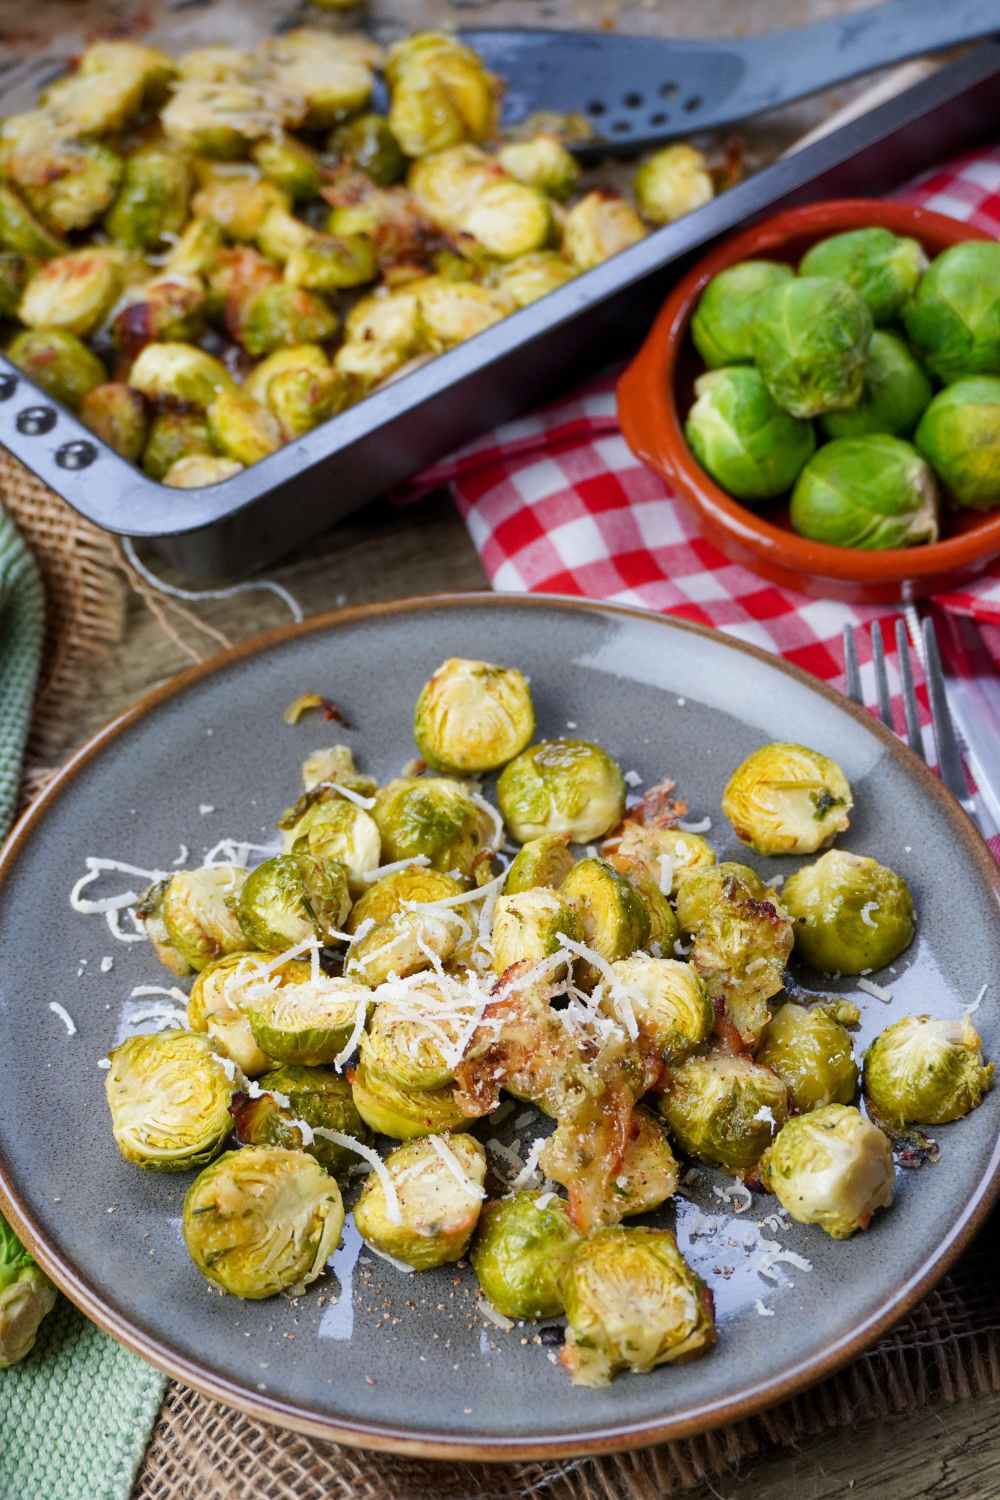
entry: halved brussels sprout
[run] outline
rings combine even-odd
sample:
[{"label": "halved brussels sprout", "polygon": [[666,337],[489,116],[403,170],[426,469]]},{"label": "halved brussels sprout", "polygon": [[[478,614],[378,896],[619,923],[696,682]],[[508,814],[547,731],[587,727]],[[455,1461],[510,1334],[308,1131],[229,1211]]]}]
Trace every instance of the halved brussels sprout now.
[{"label": "halved brussels sprout", "polygon": [[629,1014],[633,1016],[640,1034],[648,1039],[666,1062],[679,1062],[710,1036],[715,1020],[714,1007],[696,970],[688,963],[639,953],[612,963],[616,986],[604,990],[601,1000],[601,1008],[624,1024]]},{"label": "halved brussels sprout", "polygon": [[684,431],[689,444],[702,466],[732,497],[749,502],[771,499],[789,490],[814,451],[817,441],[811,424],[787,413],[773,398],[758,371],[741,365],[706,373],[695,382],[696,399],[687,416]]},{"label": "halved brussels sprout", "polygon": [[846,283],[823,277],[796,277],[765,289],[753,302],[752,346],[754,359],[773,399],[794,417],[809,418],[827,412],[851,409],[862,397],[865,362],[873,328],[872,317],[863,299]]},{"label": "halved brussels sprout", "polygon": [[199,971],[214,959],[246,949],[248,944],[233,909],[248,875],[245,869],[230,864],[190,870],[181,870],[169,878],[163,890],[160,912],[170,943],[193,970]]},{"label": "halved brussels sprout", "polygon": [[248,51],[225,44],[216,44],[184,52],[177,60],[178,74],[183,79],[196,79],[209,82],[219,82],[232,78],[249,77],[255,70],[255,60]]},{"label": "halved brussels sprout", "polygon": [[678,1362],[703,1355],[715,1341],[714,1305],[710,1290],[684,1261],[671,1231],[648,1228],[603,1228],[577,1247],[563,1274],[562,1288],[569,1327],[560,1359],[575,1384],[594,1387],[605,1385],[620,1371],[645,1372],[661,1364]]},{"label": "halved brussels sprout", "polygon": [[447,1133],[468,1124],[468,1118],[457,1102],[457,1086],[450,1084],[434,1089],[413,1089],[368,1068],[362,1063],[355,1068],[351,1080],[354,1102],[362,1118],[373,1132],[402,1140],[410,1140],[436,1133]]},{"label": "halved brussels sprout", "polygon": [[111,325],[112,336],[117,347],[127,356],[135,357],[147,344],[156,340],[190,342],[203,332],[207,301],[206,290],[199,276],[176,274],[129,289]]},{"label": "halved brussels sprout", "polygon": [[820,241],[807,251],[799,266],[800,276],[833,278],[847,283],[866,301],[876,325],[892,324],[913,296],[928,265],[928,258],[918,240],[897,236],[886,228],[870,227],[837,234]]},{"label": "halved brussels sprout", "polygon": [[435,152],[414,163],[410,170],[407,181],[408,187],[420,209],[437,225],[453,231],[459,231],[465,216],[480,193],[497,180],[504,181],[504,174],[494,158],[476,146],[466,143]]},{"label": "halved brussels sprout", "polygon": [[44,260],[64,253],[67,248],[65,242],[51,233],[40,220],[36,218],[19,196],[8,185],[0,183],[0,248],[6,251]]},{"label": "halved brussels sprout", "polygon": [[323,234],[317,233],[305,243],[293,249],[287,257],[284,277],[288,284],[320,292],[335,292],[360,286],[376,278],[378,271],[374,242],[365,234]]},{"label": "halved brussels sprout", "polygon": [[859,404],[850,411],[826,414],[821,420],[825,433],[832,439],[878,433],[904,437],[912,433],[933,395],[930,381],[904,341],[895,334],[878,329],[872,334],[865,365],[863,391]]},{"label": "halved brussels sprout", "polygon": [[321,976],[317,979],[298,972],[272,991],[255,997],[247,1003],[246,1012],[255,1041],[264,1053],[279,1062],[306,1065],[329,1064],[338,1058],[354,1033],[361,1010],[366,1016],[371,997],[367,987],[349,978]]},{"label": "halved brussels sprout", "polygon": [[273,183],[292,199],[297,201],[317,197],[322,185],[322,173],[318,157],[308,145],[293,136],[283,133],[257,141],[251,151],[251,156],[267,180]]},{"label": "halved brussels sprout", "polygon": [[245,1299],[258,1300],[286,1291],[297,1296],[321,1274],[339,1242],[344,1224],[344,1209],[338,1185],[310,1154],[274,1146],[250,1146],[226,1153],[199,1174],[184,1199],[183,1234],[190,1257],[205,1277],[228,1293]]},{"label": "halved brussels sprout", "polygon": [[190,168],[185,158],[174,152],[154,145],[138,150],[126,159],[121,186],[114,203],[105,218],[105,227],[113,240],[129,248],[148,250],[156,248],[165,236],[180,233],[187,219],[191,179]]},{"label": "halved brussels sprout", "polygon": [[475,240],[486,253],[500,260],[509,261],[543,247],[551,239],[552,217],[549,201],[541,190],[510,179],[501,178],[485,186],[476,196],[462,218],[461,229]]},{"label": "halved brussels sprout", "polygon": [[801,472],[791,498],[792,527],[804,536],[834,545],[871,549],[897,548],[938,540],[937,488],[932,470],[913,445],[891,435],[871,434],[862,437],[837,439],[822,446]]},{"label": "halved brussels sprout", "polygon": [[468,887],[466,882],[434,869],[415,865],[386,875],[372,885],[356,902],[346,923],[346,930],[354,934],[367,919],[379,923],[387,921],[398,912],[402,912],[409,903],[431,903],[459,894]]},{"label": "halved brussels sprout", "polygon": [[875,1211],[893,1204],[895,1171],[890,1143],[883,1131],[862,1116],[855,1107],[833,1102],[786,1122],[760,1162],[761,1179],[795,1221],[819,1226],[835,1239],[846,1239],[858,1230],[867,1229]]},{"label": "halved brussels sprout", "polygon": [[514,304],[502,291],[470,282],[457,282],[440,276],[427,278],[417,284],[421,340],[431,352],[440,352],[476,335],[508,315],[514,310]]},{"label": "halved brussels sprout", "polygon": [[[619,1169],[610,1184],[604,1200],[595,1206],[592,1216],[593,1228],[599,1228],[619,1223],[622,1219],[650,1212],[662,1206],[676,1191],[679,1177],[679,1168],[666,1136],[663,1125],[641,1108],[632,1113],[628,1137]],[[539,1160],[543,1171],[547,1169],[546,1152],[544,1148]]]},{"label": "halved brussels sprout", "polygon": [[122,158],[105,144],[97,142],[86,143],[62,140],[57,134],[42,146],[42,155],[34,157],[26,174],[22,177],[13,163],[7,162],[7,173],[18,185],[31,209],[47,227],[59,235],[89,227],[112,203],[119,188],[124,170]]},{"label": "halved brussels sprout", "polygon": [[312,855],[323,860],[335,860],[346,869],[352,891],[364,893],[368,888],[367,876],[378,867],[381,855],[381,837],[378,826],[368,812],[334,792],[313,802],[296,818],[297,805],[280,822],[286,849],[290,849],[301,839],[305,838]]},{"label": "halved brussels sprout", "polygon": [[33,267],[27,257],[13,252],[0,251],[0,318],[14,317]]},{"label": "halved brussels sprout", "polygon": [[806,1113],[831,1104],[848,1105],[854,1102],[858,1085],[858,1070],[854,1061],[850,1035],[837,1016],[836,1007],[819,1005],[808,1008],[788,1001],[779,1007],[765,1029],[755,1060],[775,1071],[787,1087],[791,1109],[796,1113]]},{"label": "halved brussels sprout", "polygon": [[[142,455],[142,467],[152,478],[162,480],[178,460],[194,456],[212,455],[214,451],[204,412],[188,409],[173,409],[168,407],[154,414]],[[133,392],[139,400],[143,399],[141,393]]]},{"label": "halved brussels sprout", "polygon": [[168,934],[162,915],[162,901],[169,880],[163,879],[152,884],[143,892],[133,909],[135,917],[144,930],[159,961],[174,974],[183,978],[191,974],[192,970],[186,959],[175,948]]},{"label": "halved brussels sprout", "polygon": [[438,1089],[454,1081],[454,1051],[468,1019],[458,1014],[433,974],[428,974],[421,983],[407,988],[400,1005],[388,1000],[376,1004],[369,1028],[361,1043],[361,1061],[366,1070],[397,1083],[407,1090]]},{"label": "halved brussels sprout", "polygon": [[333,861],[322,861],[327,887],[323,915],[328,921],[321,920],[311,900],[302,863],[295,852],[266,859],[249,874],[240,891],[237,908],[239,924],[250,946],[272,952],[281,952],[313,936],[329,937],[331,928],[337,930],[351,908],[346,876],[342,866]]},{"label": "halved brussels sprout", "polygon": [[484,852],[490,849],[495,824],[486,810],[475,802],[463,782],[443,777],[398,777],[389,782],[377,794],[373,815],[381,835],[383,857],[389,862],[425,855],[433,869],[440,871],[457,870],[469,876],[482,864]]},{"label": "halved brussels sprout", "polygon": [[380,55],[379,49],[368,42],[363,48],[347,37],[303,26],[266,39],[257,48],[275,81],[306,103],[304,128],[311,130],[326,129],[364,108],[370,98],[374,81],[370,62]]},{"label": "halved brussels sprout", "polygon": [[344,971],[368,986],[377,986],[392,976],[402,978],[433,967],[433,958],[446,962],[452,959],[467,928],[457,912],[453,915],[441,910],[425,912],[404,910],[396,912],[384,922],[377,923],[351,946]]},{"label": "halved brussels sprout", "polygon": [[420,324],[418,295],[404,288],[396,290],[382,288],[358,301],[348,314],[345,323],[345,336],[349,343],[384,346],[396,350],[402,358],[406,358],[420,347],[422,332]]},{"label": "halved brussels sprout", "polygon": [[144,400],[140,393],[122,382],[109,382],[93,388],[83,397],[79,409],[80,419],[118,454],[132,462],[138,462],[144,447],[147,435],[147,418]]},{"label": "halved brussels sprout", "polygon": [[865,1098],[871,1113],[888,1129],[899,1129],[908,1125],[940,1125],[962,1118],[978,1105],[992,1084],[993,1063],[984,1064],[981,1039],[966,1014],[961,1020],[915,1015],[905,1017],[885,1029],[870,1046],[864,1058],[863,1083]]},{"label": "halved brussels sprout", "polygon": [[781,891],[781,901],[795,922],[795,944],[798,955],[810,966],[825,973],[857,974],[888,966],[912,941],[916,927],[911,895],[905,879],[872,858],[833,849],[811,865],[802,868],[789,877]]},{"label": "halved brussels sprout", "polygon": [[522,843],[546,834],[567,834],[573,842],[586,843],[604,835],[621,820],[625,809],[625,783],[620,768],[610,755],[594,743],[573,739],[543,740],[523,751],[503,769],[497,785],[498,802],[503,818],[515,838]]},{"label": "halved brussels sprout", "polygon": [[625,876],[638,892],[646,908],[649,919],[648,947],[653,954],[673,953],[675,944],[680,937],[680,926],[672,907],[660,887],[658,879],[650,876],[644,863],[630,859],[613,852],[606,860],[619,874]]},{"label": "halved brussels sprout", "polygon": [[245,465],[256,463],[278,449],[282,442],[281,430],[277,421],[270,411],[240,390],[230,389],[219,392],[208,407],[206,414],[209,433],[214,443],[223,454]]},{"label": "halved brussels sprout", "polygon": [[178,73],[177,64],[167,53],[159,49],[132,41],[120,39],[109,39],[90,44],[80,59],[77,70],[78,76],[87,77],[106,73],[136,75],[142,79],[144,102],[157,103],[162,99],[168,86]]},{"label": "halved brussels sprout", "polygon": [[658,1098],[658,1107],[674,1140],[685,1154],[735,1172],[750,1173],[788,1115],[788,1096],[785,1084],[772,1070],[744,1056],[714,1053],[689,1058],[671,1073],[666,1090]]},{"label": "halved brussels sprout", "polygon": [[961,380],[942,391],[931,401],[920,422],[915,439],[917,447],[934,469],[952,496],[960,505],[978,509],[994,509],[1000,502],[1000,378],[981,376]]},{"label": "halved brussels sprout", "polygon": [[235,460],[211,454],[194,454],[176,460],[163,476],[162,483],[166,486],[193,489],[213,485],[228,479],[242,471],[243,465]]},{"label": "halved brussels sprout", "polygon": [[561,945],[558,934],[563,933],[575,938],[577,934],[577,919],[573,907],[554,891],[542,887],[517,894],[500,895],[495,904],[492,928],[493,969],[500,975],[512,964],[527,960],[536,962],[559,950]]},{"label": "halved brussels sprout", "polygon": [[644,160],[633,175],[633,189],[639,210],[645,219],[656,225],[667,224],[711,201],[716,193],[705,155],[696,148],[682,142],[663,147]]},{"label": "halved brussels sprout", "polygon": [[218,225],[209,220],[195,217],[187,225],[171,249],[162,271],[163,278],[207,275],[212,269],[223,247],[222,233]]},{"label": "halved brussels sprout", "polygon": [[528,139],[509,142],[501,147],[497,155],[500,166],[512,177],[522,183],[541,190],[553,198],[562,199],[569,197],[580,179],[580,168],[576,160],[555,135],[539,134]]},{"label": "halved brussels sprout", "polygon": [[97,247],[74,251],[45,262],[29,281],[18,309],[18,318],[32,328],[61,329],[80,336],[90,333],[102,322],[118,295],[122,285],[123,268],[120,256],[110,249]]},{"label": "halved brussels sprout", "polygon": [[110,1053],[111,1066],[106,1079],[106,1095],[111,1114],[114,1139],[123,1158],[139,1166],[161,1171],[182,1171],[205,1165],[220,1152],[233,1126],[229,1108],[235,1088],[210,1040],[191,1031],[130,1036]]},{"label": "halved brussels sprout", "polygon": [[420,691],[414,710],[414,737],[422,758],[433,768],[458,775],[482,773],[500,768],[526,747],[535,729],[535,715],[528,681],[518,669],[462,658],[451,658],[442,663]]},{"label": "halved brussels sprout", "polygon": [[753,326],[756,300],[763,291],[793,279],[795,273],[791,267],[782,263],[765,260],[748,260],[729,267],[712,278],[699,299],[691,324],[691,334],[697,350],[710,368],[753,362]]},{"label": "halved brussels sprout", "polygon": [[274,183],[266,179],[224,175],[209,178],[192,200],[191,207],[193,213],[199,217],[214,222],[229,237],[238,240],[250,241],[256,238],[265,220],[274,208],[287,210],[289,201],[287,195]]},{"label": "halved brussels sprout", "polygon": [[[609,962],[627,957],[647,944],[650,933],[650,914],[642,895],[634,883],[603,860],[587,858],[575,864],[560,889],[559,900],[575,911],[583,942]],[[601,976],[594,966],[584,962],[579,969],[578,982],[582,988],[592,989]]]},{"label": "halved brussels sprout", "polygon": [[794,926],[773,896],[768,900],[749,897],[739,881],[725,881],[720,899],[701,923],[694,936],[690,959],[712,1000],[723,1005],[726,1020],[736,1029],[743,1044],[753,1049],[769,1019],[767,1001],[784,987],[784,972],[794,944]]},{"label": "halved brussels sprout", "polygon": [[276,282],[259,287],[248,296],[239,312],[237,332],[240,344],[252,355],[266,355],[277,349],[327,340],[335,333],[338,321],[335,313],[323,299],[310,291],[284,282]]},{"label": "halved brussels sprout", "polygon": [[723,793],[722,808],[740,841],[762,855],[813,853],[831,842],[836,835],[848,828],[853,799],[846,777],[835,761],[815,750],[793,743],[775,742],[756,749],[734,770]]},{"label": "halved brussels sprout", "polygon": [[[335,1177],[345,1173],[357,1160],[355,1153],[310,1129],[303,1133],[301,1124],[339,1132],[364,1140],[367,1132],[354,1104],[351,1088],[347,1080],[325,1069],[295,1065],[284,1065],[266,1073],[259,1080],[260,1089],[267,1091],[254,1098],[238,1093],[231,1108],[237,1139],[241,1145],[279,1146],[295,1150],[305,1150]],[[279,1102],[275,1095],[281,1095],[287,1104]]]},{"label": "halved brussels sprout", "polygon": [[153,400],[172,400],[207,408],[220,392],[234,388],[234,381],[222,361],[193,345],[182,342],[164,342],[148,345],[139,355],[130,369],[128,383]]},{"label": "halved brussels sprout", "polygon": [[499,85],[474,51],[444,33],[423,32],[412,35],[390,48],[385,71],[390,90],[389,126],[406,156],[422,157],[465,140],[479,141],[488,139],[495,133],[498,115]]},{"label": "halved brussels sprout", "polygon": [[188,68],[175,88],[171,99],[160,114],[160,124],[170,142],[184,151],[207,157],[228,160],[243,157],[252,142],[278,133],[282,127],[298,125],[305,110],[301,96],[271,80],[255,81],[233,77],[193,76]]},{"label": "halved brussels sprout", "polygon": [[529,305],[572,280],[579,272],[558,251],[544,250],[520,256],[509,262],[491,269],[488,275],[488,283],[513,301],[514,305],[519,308]]},{"label": "halved brussels sprout", "polygon": [[327,143],[328,150],[338,158],[363,171],[379,186],[388,186],[399,181],[405,174],[407,162],[404,154],[387,120],[378,114],[366,113],[344,123],[333,131]]},{"label": "halved brussels sprout", "polygon": [[947,385],[968,376],[1000,373],[1000,245],[990,241],[967,241],[950,247],[933,261],[903,312],[906,330],[914,350],[934,375]]},{"label": "halved brussels sprout", "polygon": [[145,88],[144,69],[132,67],[118,67],[111,71],[103,71],[87,75],[76,71],[56,80],[39,95],[39,102],[61,130],[74,137],[107,135],[120,130],[140,109]]},{"label": "halved brussels sprout", "polygon": [[393,346],[376,342],[346,341],[334,355],[334,369],[336,374],[361,395],[381,386],[400,373],[408,362],[405,356]]},{"label": "halved brussels sprout", "polygon": [[508,868],[503,888],[504,895],[514,895],[542,887],[555,890],[559,888],[572,868],[575,861],[569,847],[569,834],[560,833],[540,836],[525,843]]},{"label": "halved brussels sprout", "polygon": [[366,1180],[355,1210],[355,1223],[367,1244],[420,1271],[455,1262],[463,1257],[479,1218],[483,1202],[486,1161],[483,1146],[471,1135],[460,1133],[411,1141],[393,1150],[384,1161],[395,1191],[395,1204],[390,1203],[380,1175],[373,1172]]},{"label": "halved brussels sprout", "polygon": [[75,335],[63,329],[35,328],[18,333],[5,351],[8,359],[51,396],[72,409],[77,408],[86,394],[95,387],[107,382],[107,373],[99,358]]},{"label": "halved brussels sprout", "polygon": [[188,1001],[188,1022],[193,1032],[208,1034],[222,1053],[232,1059],[249,1078],[273,1068],[273,1060],[257,1046],[246,1012],[262,995],[266,996],[277,986],[309,976],[309,965],[291,962],[274,967],[271,953],[240,951],[215,960],[204,967],[196,977]]},{"label": "halved brussels sprout", "polygon": [[275,351],[256,364],[247,376],[242,385],[243,392],[258,402],[273,408],[270,392],[271,381],[278,375],[296,371],[306,371],[319,377],[324,377],[330,373],[330,363],[324,350],[319,344],[303,344]]},{"label": "halved brussels sprout", "polygon": [[476,1237],[469,1257],[482,1292],[494,1308],[509,1319],[557,1318],[564,1309],[560,1282],[566,1265],[581,1237],[568,1218],[564,1201],[551,1195],[543,1202],[538,1192],[521,1192],[483,1206]]},{"label": "halved brussels sprout", "polygon": [[682,877],[690,871],[715,865],[717,856],[704,837],[675,828],[641,824],[627,817],[619,829],[612,834],[601,848],[605,856],[642,866],[648,878],[654,881],[667,893],[677,890]]},{"label": "halved brussels sprout", "polygon": [[736,894],[742,899],[766,900],[773,895],[753,869],[736,862],[725,861],[717,865],[700,865],[681,873],[676,882],[676,912],[683,932],[693,934],[700,928],[719,904]]},{"label": "halved brussels sprout", "polygon": [[0,1371],[7,1369],[26,1357],[32,1351],[40,1324],[55,1305],[56,1295],[54,1288],[28,1251],[24,1249],[4,1219],[0,1216]]},{"label": "halved brussels sprout", "polygon": [[621,196],[609,190],[595,189],[585,195],[566,213],[562,245],[563,253],[581,270],[590,269],[637,242],[647,234],[646,227],[634,208]]}]

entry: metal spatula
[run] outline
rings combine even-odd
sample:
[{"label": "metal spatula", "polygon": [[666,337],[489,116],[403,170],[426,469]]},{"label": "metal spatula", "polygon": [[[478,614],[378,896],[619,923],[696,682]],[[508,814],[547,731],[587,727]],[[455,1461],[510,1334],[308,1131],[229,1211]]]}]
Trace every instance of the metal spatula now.
[{"label": "metal spatula", "polygon": [[[540,110],[583,114],[591,122],[602,153],[625,153],[691,132],[728,125],[888,64],[1000,31],[1000,0],[891,0],[884,4],[817,23],[744,38],[674,40],[606,33],[534,29],[467,29],[459,33],[506,82],[503,121],[509,126]],[[594,151],[593,140],[574,149]]]}]

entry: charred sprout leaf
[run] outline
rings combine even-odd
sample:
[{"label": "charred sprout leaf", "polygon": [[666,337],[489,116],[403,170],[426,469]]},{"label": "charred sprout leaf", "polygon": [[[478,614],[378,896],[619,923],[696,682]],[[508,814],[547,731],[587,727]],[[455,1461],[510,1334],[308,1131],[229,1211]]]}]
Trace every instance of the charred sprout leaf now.
[{"label": "charred sprout leaf", "polygon": [[795,923],[796,952],[808,965],[822,972],[856,974],[886,967],[911,943],[916,929],[911,895],[905,879],[873,859],[834,849],[790,876],[782,888],[781,899]]},{"label": "charred sprout leaf", "polygon": [[732,774],[723,794],[722,807],[739,839],[759,854],[768,855],[816,852],[848,827],[853,800],[851,789],[841,769],[832,759],[808,747],[776,741],[753,752]]},{"label": "charred sprout leaf", "polygon": [[131,1036],[111,1052],[106,1092],[115,1140],[123,1159],[142,1167],[171,1173],[205,1165],[220,1152],[232,1127],[229,1108],[234,1088],[211,1041],[190,1031]]},{"label": "charred sprout leaf", "polygon": [[486,1162],[483,1146],[469,1134],[460,1133],[411,1141],[391,1151],[384,1162],[395,1192],[395,1204],[390,1203],[380,1174],[372,1173],[366,1180],[355,1210],[355,1223],[364,1240],[374,1248],[422,1271],[462,1259],[479,1218],[484,1194]]},{"label": "charred sprout leaf", "polygon": [[512,1319],[557,1317],[564,1311],[560,1279],[573,1251],[581,1238],[569,1220],[563,1200],[550,1196],[546,1203],[537,1192],[524,1192],[484,1205],[470,1259],[481,1289],[490,1304],[502,1315]]},{"label": "charred sprout leaf", "polygon": [[876,1209],[890,1207],[894,1193],[894,1169],[890,1143],[884,1133],[851,1106],[832,1103],[786,1122],[761,1161],[761,1179],[795,1221],[819,1226],[837,1240],[867,1228]]},{"label": "charred sprout leaf", "polygon": [[22,1246],[4,1219],[0,1216],[0,1370],[7,1369],[27,1356],[32,1351],[40,1323],[55,1305],[56,1297],[54,1288],[32,1257]]},{"label": "charred sprout leaf", "polygon": [[889,1130],[912,1125],[937,1125],[960,1119],[977,1106],[992,1085],[993,1063],[984,1063],[980,1037],[966,1015],[958,1020],[919,1015],[904,1017],[879,1034],[864,1057],[864,1097],[873,1116]]},{"label": "charred sprout leaf", "polygon": [[458,775],[473,774],[496,770],[514,758],[529,742],[535,729],[535,716],[528,682],[520,670],[467,659],[452,658],[444,662],[422,688],[414,710],[414,737],[423,760],[436,769]]}]

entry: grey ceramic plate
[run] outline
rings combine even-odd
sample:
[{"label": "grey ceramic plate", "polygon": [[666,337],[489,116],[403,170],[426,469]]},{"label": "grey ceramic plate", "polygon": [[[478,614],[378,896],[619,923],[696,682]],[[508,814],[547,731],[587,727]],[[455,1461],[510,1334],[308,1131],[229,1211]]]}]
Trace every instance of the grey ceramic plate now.
[{"label": "grey ceramic plate", "polygon": [[[195,858],[224,835],[259,840],[295,790],[302,755],[332,737],[315,715],[289,729],[280,712],[303,689],[329,693],[357,726],[347,736],[365,766],[384,779],[410,758],[409,713],[420,684],[443,657],[462,654],[518,663],[530,674],[544,735],[578,726],[647,779],[675,775],[696,817],[709,815],[720,854],[741,857],[718,806],[728,771],[767,738],[802,740],[838,757],[855,788],[857,813],[845,846],[877,854],[911,880],[920,914],[919,938],[891,975],[892,1004],[856,992],[865,1013],[859,1045],[904,1011],[957,1014],[1000,969],[1000,881],[986,848],[927,771],[876,723],[840,698],[752,649],[680,623],[615,608],[536,598],[483,597],[374,608],[272,636],[160,690],[98,738],[62,777],[9,845],[0,892],[1,1203],[59,1284],[99,1323],[181,1380],[269,1419],[349,1442],[416,1452],[496,1458],[611,1449],[689,1433],[748,1413],[802,1387],[859,1350],[932,1284],[980,1223],[997,1192],[999,1092],[965,1121],[941,1130],[942,1165],[900,1174],[897,1204],[866,1234],[836,1245],[815,1229],[760,1227],[775,1201],[761,1196],[738,1216],[714,1190],[726,1180],[705,1172],[666,1218],[717,1294],[720,1342],[708,1359],[590,1391],[572,1388],[531,1328],[504,1333],[481,1318],[471,1271],[405,1277],[349,1240],[337,1258],[345,1289],[338,1304],[320,1283],[298,1303],[247,1304],[214,1295],[189,1264],[177,1231],[186,1179],[145,1174],[120,1162],[112,1143],[97,1062],[112,1042],[132,986],[168,982],[145,944],[115,944],[101,919],[72,913],[66,895],[89,854],[169,868],[184,844]],[[760,1277],[761,1235],[809,1261],[778,1263],[784,1285]],[[990,1054],[999,1053],[995,993],[989,991],[976,1017]],[[47,1005],[63,1002],[79,1028],[72,1038]],[[536,1129],[521,1127],[522,1155]],[[755,862],[771,871],[796,862]]]}]

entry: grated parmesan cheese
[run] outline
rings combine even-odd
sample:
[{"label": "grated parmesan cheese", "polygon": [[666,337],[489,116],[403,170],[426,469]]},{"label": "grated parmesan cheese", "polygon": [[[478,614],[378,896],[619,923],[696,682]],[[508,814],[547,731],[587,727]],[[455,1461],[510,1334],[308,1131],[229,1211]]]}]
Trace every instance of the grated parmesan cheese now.
[{"label": "grated parmesan cheese", "polygon": [[314,1133],[358,1155],[369,1163],[378,1176],[385,1198],[386,1213],[391,1222],[398,1224],[401,1222],[401,1209],[395,1185],[385,1164],[377,1152],[350,1135],[327,1127],[315,1126]]},{"label": "grated parmesan cheese", "polygon": [[527,1157],[521,1169],[509,1186],[516,1191],[528,1186],[538,1172],[538,1163],[540,1155],[546,1143],[546,1137],[540,1137],[535,1139]]},{"label": "grated parmesan cheese", "polygon": [[216,809],[214,804],[206,803],[200,803],[198,810],[200,815],[204,817],[213,814]]},{"label": "grated parmesan cheese", "polygon": [[486,1197],[485,1190],[469,1178],[455,1154],[440,1135],[432,1134],[428,1139],[433,1149],[443,1164],[459,1185],[472,1197],[482,1199]]},{"label": "grated parmesan cheese", "polygon": [[189,848],[187,844],[181,842],[179,846],[179,856],[171,863],[176,867],[185,865],[189,857]]},{"label": "grated parmesan cheese", "polygon": [[374,807],[376,799],[372,797],[367,797],[337,782],[322,782],[318,784],[322,788],[332,790],[339,795],[363,809],[368,810]]},{"label": "grated parmesan cheese", "polygon": [[697,834],[702,834],[708,832],[712,827],[712,819],[708,816],[698,820],[691,820],[679,819],[676,825],[681,831]]},{"label": "grated parmesan cheese", "polygon": [[110,1070],[112,1065],[110,1059],[106,1057],[98,1058],[97,1064],[98,1068],[105,1071]]},{"label": "grated parmesan cheese", "polygon": [[495,1309],[484,1296],[480,1295],[477,1299],[477,1309],[487,1320],[503,1331],[512,1331],[516,1325],[513,1321]]},{"label": "grated parmesan cheese", "polygon": [[65,1008],[58,1002],[49,1002],[49,1008],[63,1023],[66,1029],[68,1036],[72,1037],[77,1034],[77,1028],[74,1021]]},{"label": "grated parmesan cheese", "polygon": [[771,1317],[775,1316],[775,1310],[764,1303],[759,1297],[754,1303],[755,1310],[762,1317]]},{"label": "grated parmesan cheese", "polygon": [[985,982],[981,987],[977,994],[976,999],[970,1004],[962,1007],[966,1016],[970,1015],[979,1009],[989,987],[989,982]]},{"label": "grated parmesan cheese", "polygon": [[862,922],[874,929],[878,925],[873,919],[871,913],[879,911],[879,904],[873,900],[864,904],[861,909],[860,914]]},{"label": "grated parmesan cheese", "polygon": [[637,771],[633,770],[629,770],[624,773],[623,779],[629,787],[635,788],[642,785],[643,779]]},{"label": "grated parmesan cheese", "polygon": [[430,863],[428,856],[422,854],[391,862],[376,868],[361,875],[361,880],[366,884],[371,884],[386,876],[414,866],[427,867]]},{"label": "grated parmesan cheese", "polygon": [[107,974],[113,969],[114,963],[114,958],[110,955],[106,955],[101,958],[99,967],[102,974]]},{"label": "grated parmesan cheese", "polygon": [[857,979],[857,988],[886,1004],[891,1004],[893,997],[892,992],[880,985],[864,977]]}]

